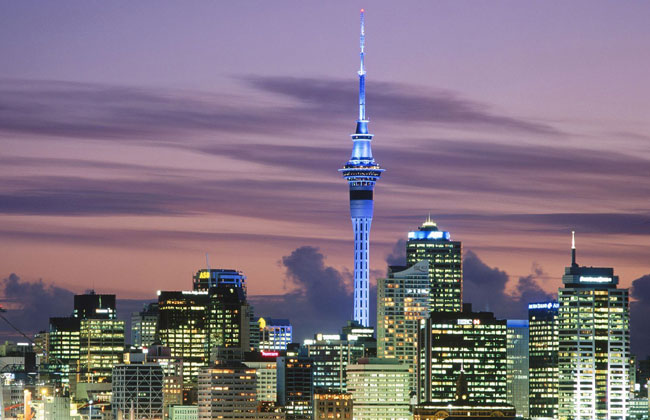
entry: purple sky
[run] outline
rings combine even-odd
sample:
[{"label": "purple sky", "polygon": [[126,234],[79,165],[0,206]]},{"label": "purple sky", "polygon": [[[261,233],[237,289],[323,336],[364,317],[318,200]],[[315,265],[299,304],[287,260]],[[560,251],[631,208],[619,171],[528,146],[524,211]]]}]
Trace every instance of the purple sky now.
[{"label": "purple sky", "polygon": [[[393,246],[429,214],[483,264],[507,272],[506,291],[518,295],[520,278],[529,278],[547,292],[556,290],[569,257],[570,229],[577,230],[579,263],[615,267],[624,286],[650,272],[650,120],[650,31],[648,2],[469,2],[329,2],[39,2],[3,2],[0,15],[0,275],[18,274],[23,282],[43,281],[79,293],[91,287],[135,300],[153,297],[157,289],[187,289],[192,273],[204,266],[204,254],[209,251],[212,267],[234,267],[248,274],[250,294],[306,293],[295,262],[323,255],[323,282],[336,270],[336,283],[348,288],[353,246],[346,184],[336,170],[348,159],[355,116],[358,57],[358,9],[367,8],[368,112],[376,160],[388,170],[377,185],[370,260],[375,276],[383,274]],[[291,254],[304,246],[319,249]]]}]

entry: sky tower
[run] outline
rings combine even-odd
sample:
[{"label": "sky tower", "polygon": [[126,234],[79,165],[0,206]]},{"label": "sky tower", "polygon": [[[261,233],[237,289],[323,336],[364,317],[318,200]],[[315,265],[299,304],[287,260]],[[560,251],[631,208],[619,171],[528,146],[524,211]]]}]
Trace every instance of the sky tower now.
[{"label": "sky tower", "polygon": [[366,117],[365,84],[366,71],[364,62],[365,46],[364,10],[362,8],[361,15],[360,50],[359,91],[359,113],[355,133],[351,135],[353,142],[352,153],[349,160],[340,171],[349,184],[350,192],[350,211],[354,234],[354,309],[353,320],[364,326],[369,326],[369,236],[373,214],[373,192],[376,181],[384,170],[375,161],[372,155],[371,146],[373,135],[368,133],[368,121]]}]

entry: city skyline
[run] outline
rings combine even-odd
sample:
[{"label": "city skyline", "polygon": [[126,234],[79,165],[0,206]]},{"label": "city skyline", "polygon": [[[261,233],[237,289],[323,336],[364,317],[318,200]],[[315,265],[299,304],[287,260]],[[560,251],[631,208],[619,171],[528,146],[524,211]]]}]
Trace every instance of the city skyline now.
[{"label": "city skyline", "polygon": [[[220,26],[196,17],[200,11],[215,17],[213,6],[201,4],[182,10],[182,17],[198,19],[194,32],[173,28],[167,38],[145,13],[174,22],[176,7],[146,4],[126,19],[124,10],[102,5],[101,17],[89,6],[75,8],[79,23],[59,10],[37,10],[34,3],[3,5],[15,20],[3,26],[0,49],[17,58],[0,71],[3,113],[0,117],[3,186],[0,195],[1,276],[20,275],[23,289],[39,279],[76,293],[91,288],[133,299],[154,299],[156,290],[190,288],[192,275],[204,265],[204,252],[209,252],[214,267],[240,269],[247,275],[250,295],[301,295],[311,287],[302,270],[306,263],[321,262],[322,279],[351,294],[352,250],[345,200],[347,191],[334,171],[349,149],[346,139],[355,105],[353,17],[360,7],[335,5],[273,10],[261,5],[253,11],[237,6],[223,7]],[[648,168],[650,128],[642,115],[650,97],[643,75],[649,64],[639,56],[647,30],[632,7],[622,11],[597,2],[587,13],[589,19],[576,20],[580,2],[569,6],[471,8],[445,3],[392,14],[387,4],[374,5],[370,12],[372,75],[368,96],[375,134],[381,134],[381,161],[391,172],[380,184],[372,240],[371,281],[385,274],[388,259],[427,214],[465,244],[476,269],[505,270],[508,292],[536,285],[549,294],[556,293],[569,253],[570,230],[577,230],[581,262],[615,267],[624,288],[648,273]],[[554,21],[554,33],[522,31],[522,41],[504,37],[513,31]],[[326,31],[314,14],[340,18],[340,33]],[[150,37],[137,35],[132,45],[120,44],[120,36],[140,34],[139,25],[155,33]],[[31,35],[19,27],[29,17],[43,24]],[[237,31],[244,17],[256,23],[257,32]],[[268,12],[284,23],[284,32],[264,20]],[[609,13],[615,24],[606,27],[597,18]],[[603,49],[619,60],[599,62]],[[287,40],[292,33],[308,34],[307,39]],[[108,36],[101,24],[121,29]],[[481,29],[490,35],[480,42],[474,38]],[[519,17],[497,29],[496,21]],[[608,28],[611,39],[596,35]],[[211,63],[212,74],[198,63]],[[562,64],[557,71],[546,60]],[[574,42],[562,45],[563,34]],[[532,55],[525,46],[539,46]],[[86,64],[83,72],[74,63]]]}]

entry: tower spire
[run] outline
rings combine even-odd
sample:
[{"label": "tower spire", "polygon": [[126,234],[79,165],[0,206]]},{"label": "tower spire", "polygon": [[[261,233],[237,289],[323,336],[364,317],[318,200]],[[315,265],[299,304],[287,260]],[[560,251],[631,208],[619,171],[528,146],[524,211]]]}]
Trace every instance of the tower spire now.
[{"label": "tower spire", "polygon": [[361,9],[360,14],[360,68],[358,72],[359,78],[359,113],[357,125],[357,134],[367,134],[368,132],[366,114],[365,82],[366,71],[365,68],[365,24],[364,9]]},{"label": "tower spire", "polygon": [[572,231],[572,266],[577,266],[576,259],[576,254],[575,235],[575,231]]}]

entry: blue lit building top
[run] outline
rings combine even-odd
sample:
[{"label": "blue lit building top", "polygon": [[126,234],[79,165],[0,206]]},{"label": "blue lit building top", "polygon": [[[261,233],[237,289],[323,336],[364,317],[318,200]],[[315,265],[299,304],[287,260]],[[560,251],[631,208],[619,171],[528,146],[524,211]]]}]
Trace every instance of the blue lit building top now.
[{"label": "blue lit building top", "polygon": [[200,269],[193,278],[193,290],[207,290],[214,287],[225,285],[241,288],[244,292],[245,296],[246,288],[246,283],[245,285],[246,276],[240,271],[229,269]]},{"label": "blue lit building top", "polygon": [[514,319],[510,319],[508,320],[507,321],[507,327],[510,328],[528,328],[529,326],[529,321],[527,320]]},{"label": "blue lit building top", "polygon": [[547,302],[542,302],[532,303],[528,304],[528,309],[531,310],[557,310],[559,307],[559,303],[556,301],[551,301]]},{"label": "blue lit building top", "polygon": [[438,228],[436,223],[432,221],[430,217],[420,226],[418,231],[412,231],[408,233],[408,240],[437,240],[450,241],[451,239],[449,231],[440,231]]}]

